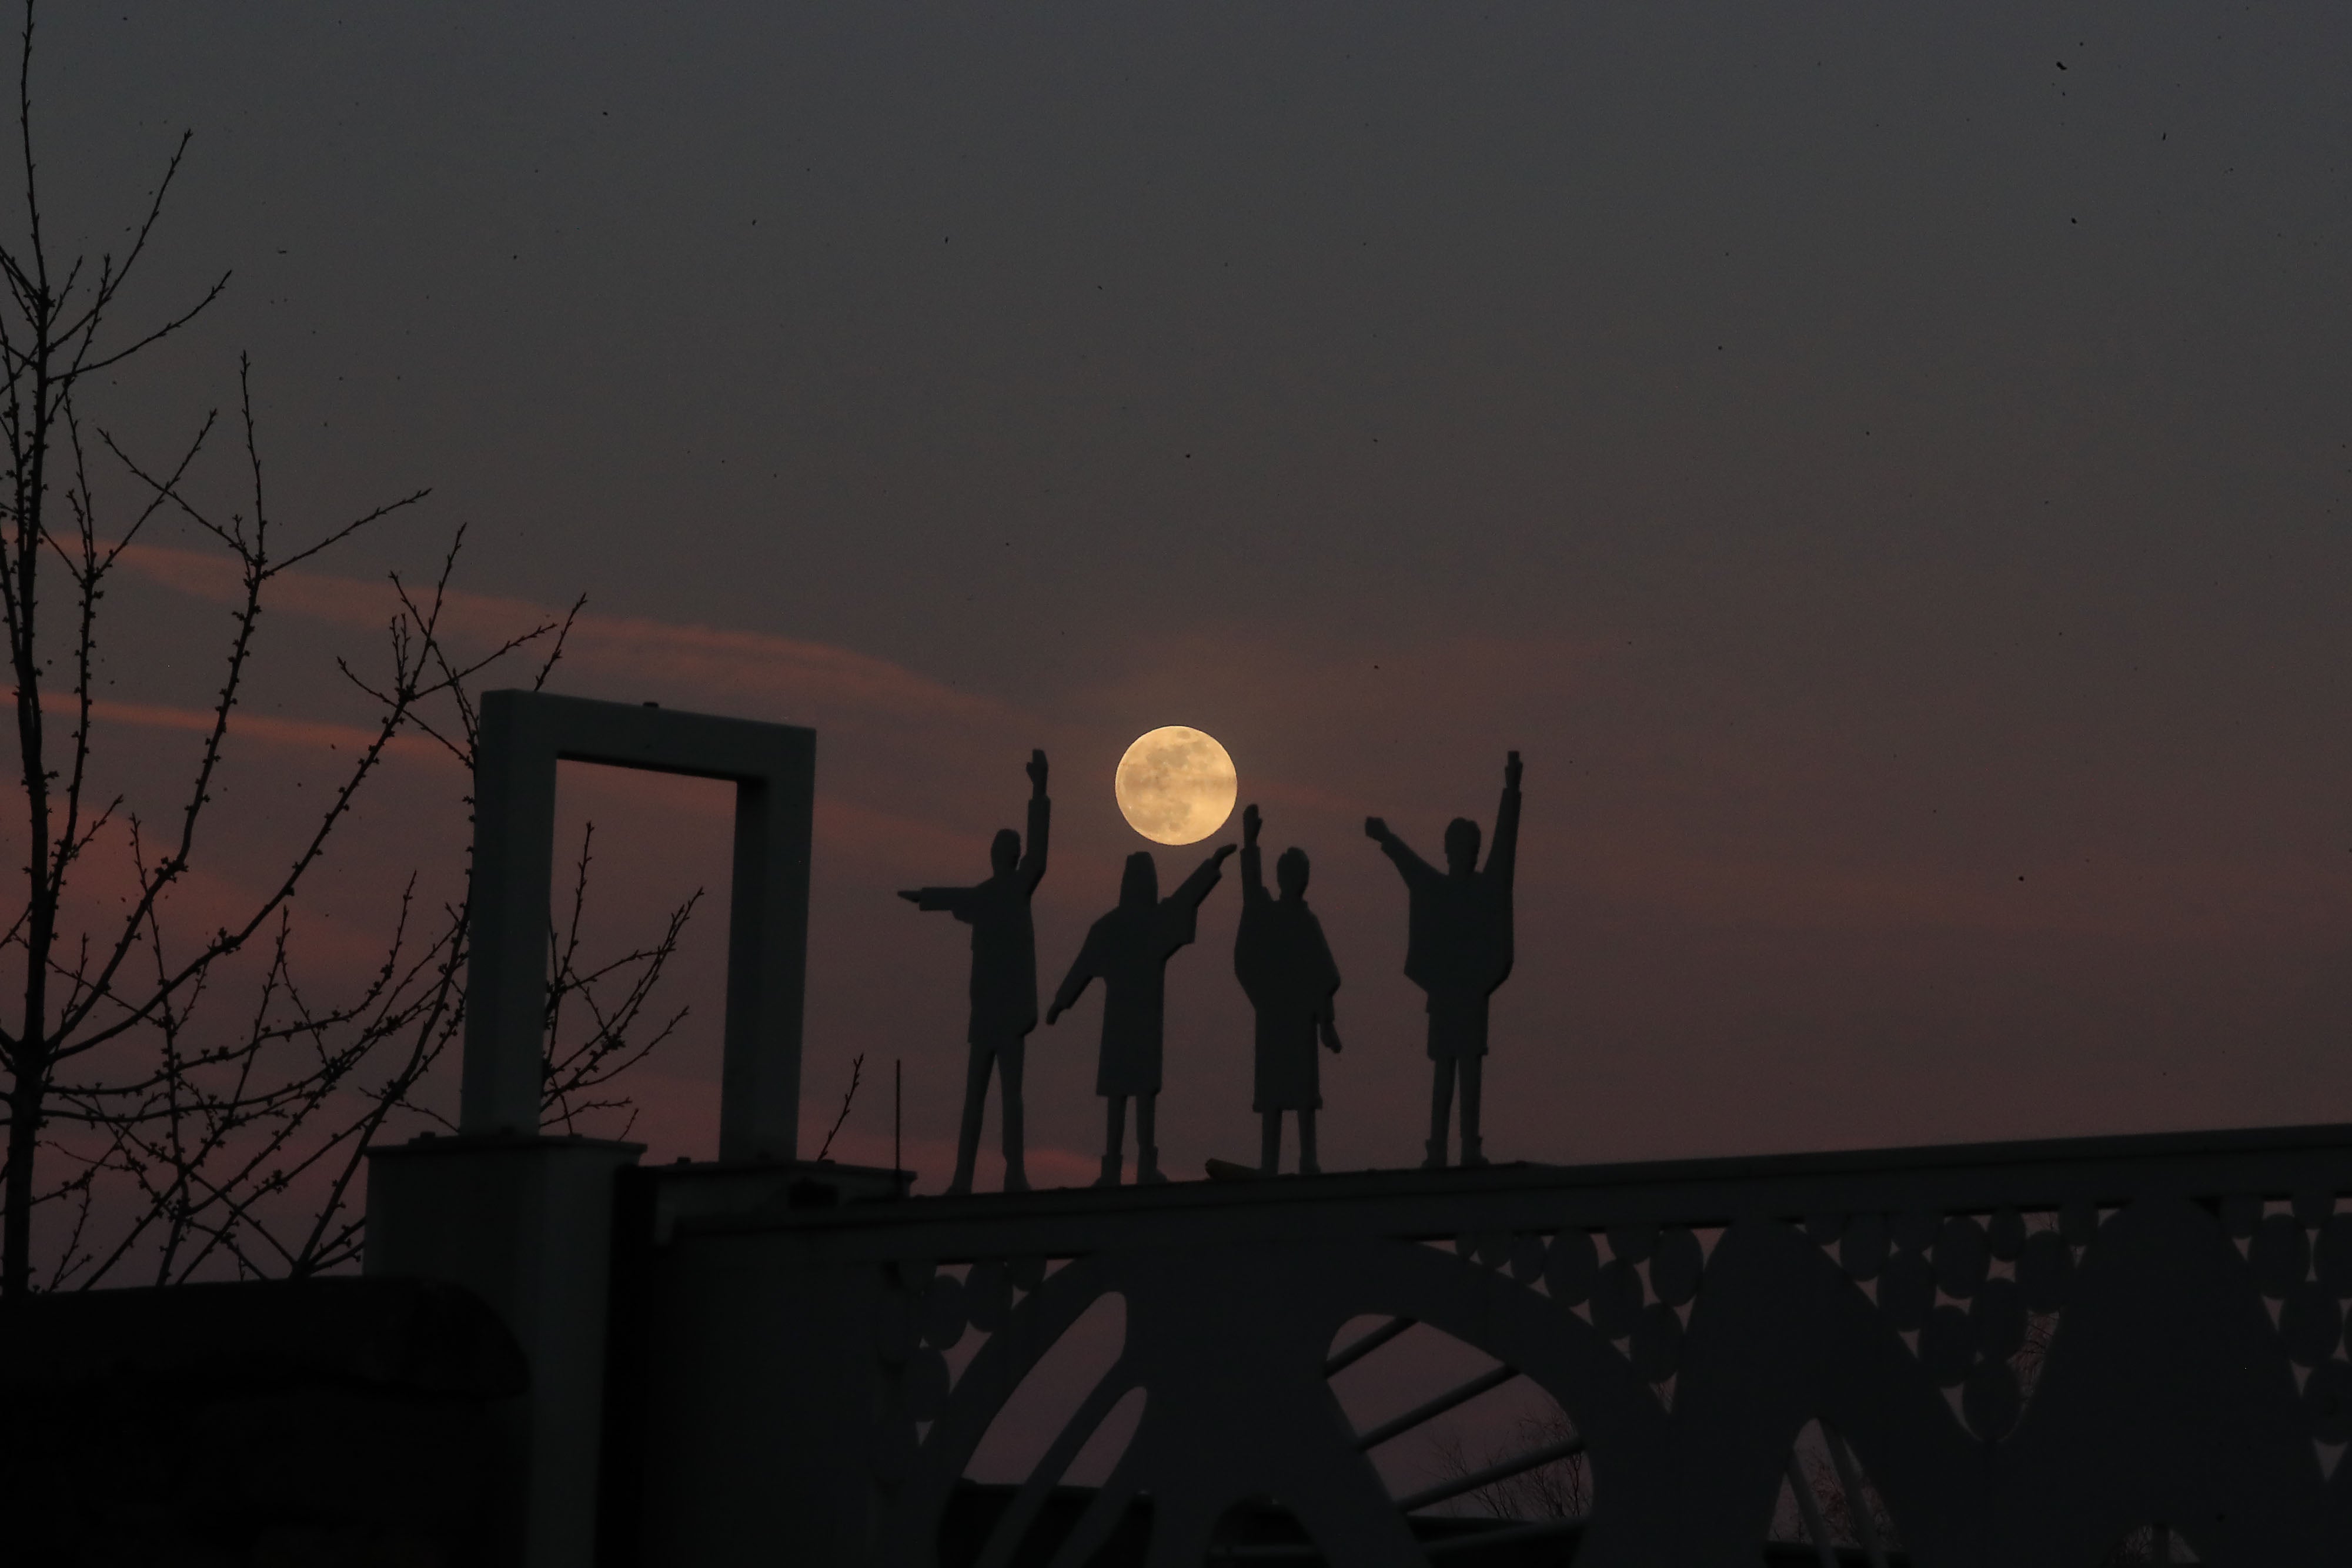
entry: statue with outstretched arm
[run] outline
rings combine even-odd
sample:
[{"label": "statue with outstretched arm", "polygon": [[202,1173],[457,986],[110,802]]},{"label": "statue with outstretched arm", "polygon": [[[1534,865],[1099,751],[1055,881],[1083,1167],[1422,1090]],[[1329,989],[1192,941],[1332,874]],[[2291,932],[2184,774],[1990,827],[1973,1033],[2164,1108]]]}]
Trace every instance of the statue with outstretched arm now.
[{"label": "statue with outstretched arm", "polygon": [[1156,862],[1149,852],[1137,852],[1126,862],[1118,905],[1094,924],[1045,1016],[1049,1026],[1072,1006],[1094,979],[1101,978],[1106,988],[1097,1092],[1108,1101],[1107,1145],[1098,1186],[1117,1186],[1120,1180],[1127,1102],[1135,1099],[1138,1147],[1135,1179],[1139,1183],[1162,1182],[1156,1143],[1156,1096],[1161,1086],[1165,967],[1170,957],[1195,938],[1198,907],[1220,879],[1223,861],[1236,851],[1225,844],[1201,864],[1172,894],[1159,897]]},{"label": "statue with outstretched arm", "polygon": [[1234,947],[1234,970],[1255,1012],[1254,1107],[1262,1116],[1262,1175],[1278,1170],[1282,1112],[1290,1110],[1297,1121],[1299,1173],[1317,1174],[1316,1113],[1320,1106],[1318,1043],[1336,1053],[1342,1050],[1335,1021],[1334,997],[1341,980],[1318,918],[1305,902],[1310,864],[1303,850],[1290,847],[1276,861],[1277,896],[1268,894],[1263,876],[1260,814],[1255,803],[1244,809],[1242,858],[1242,908]]},{"label": "statue with outstretched arm", "polygon": [[1487,1050],[1488,998],[1508,976],[1513,963],[1512,886],[1520,805],[1521,760],[1517,751],[1509,753],[1495,833],[1483,870],[1478,864],[1481,832],[1475,821],[1456,817],[1444,836],[1446,868],[1442,873],[1417,855],[1377,817],[1367,819],[1365,832],[1381,845],[1403,877],[1409,892],[1409,940],[1405,973],[1426,993],[1428,1053],[1434,1065],[1431,1131],[1424,1165],[1434,1169],[1446,1165],[1449,1117],[1457,1077],[1461,1092],[1462,1165],[1485,1166],[1479,1126],[1483,1059]]},{"label": "statue with outstretched arm", "polygon": [[1031,899],[1046,869],[1051,814],[1045,754],[1036,749],[1026,768],[1033,788],[1028,806],[1026,850],[1021,833],[1001,829],[991,845],[992,875],[975,886],[908,889],[899,894],[925,911],[946,912],[972,927],[968,1065],[956,1169],[948,1192],[962,1194],[971,1189],[987,1089],[992,1072],[1000,1080],[1005,1191],[1027,1191],[1024,1156],[1023,1079],[1026,1036],[1036,1027],[1038,999]]}]

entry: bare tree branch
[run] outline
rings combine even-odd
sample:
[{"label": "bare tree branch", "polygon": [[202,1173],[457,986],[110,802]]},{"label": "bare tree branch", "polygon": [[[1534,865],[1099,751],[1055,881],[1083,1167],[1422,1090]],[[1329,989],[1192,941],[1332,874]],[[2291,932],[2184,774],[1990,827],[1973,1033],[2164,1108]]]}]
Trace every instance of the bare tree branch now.
[{"label": "bare tree branch", "polygon": [[[61,257],[46,227],[34,127],[35,5],[27,1],[20,39],[17,108],[23,228],[0,239],[0,594],[26,842],[21,905],[0,913],[0,956],[21,988],[0,1011],[0,1296],[33,1288],[37,1215],[47,1288],[87,1288],[136,1270],[164,1284],[208,1271],[297,1275],[350,1265],[365,1239],[355,1201],[367,1145],[401,1129],[448,1124],[433,1100],[435,1070],[462,1036],[470,909],[464,898],[427,904],[412,875],[399,893],[380,963],[359,981],[319,987],[300,975],[296,898],[403,736],[423,738],[470,770],[479,727],[471,685],[528,650],[545,685],[581,607],[481,647],[457,644],[443,628],[464,530],[443,551],[428,590],[394,576],[384,666],[367,674],[339,657],[335,665],[371,711],[360,743],[310,815],[286,823],[284,861],[230,917],[192,933],[175,927],[174,895],[197,871],[239,728],[235,717],[264,659],[260,630],[278,579],[418,507],[422,488],[284,543],[265,465],[249,361],[237,364],[241,459],[232,505],[216,505],[212,413],[162,463],[151,463],[99,423],[88,442],[79,390],[186,327],[220,298],[230,275],[142,327],[114,327],[192,145],[178,138],[120,256]],[[184,789],[153,830],[118,796],[97,791],[102,612],[113,570],[157,518],[176,519],[221,549],[237,574],[229,635]],[[632,1113],[617,1079],[674,1037],[687,1013],[657,1009],[658,988],[700,894],[671,912],[654,940],[593,958],[585,934],[591,838],[583,834],[572,911],[549,993],[546,1051],[548,1109],[567,1127],[596,1113]],[[84,873],[119,841],[132,879],[115,913],[100,919]]]},{"label": "bare tree branch", "polygon": [[835,1122],[829,1130],[816,1157],[820,1162],[826,1158],[835,1136],[845,1124],[852,1107],[862,1078],[863,1052],[853,1057],[851,1078]]}]

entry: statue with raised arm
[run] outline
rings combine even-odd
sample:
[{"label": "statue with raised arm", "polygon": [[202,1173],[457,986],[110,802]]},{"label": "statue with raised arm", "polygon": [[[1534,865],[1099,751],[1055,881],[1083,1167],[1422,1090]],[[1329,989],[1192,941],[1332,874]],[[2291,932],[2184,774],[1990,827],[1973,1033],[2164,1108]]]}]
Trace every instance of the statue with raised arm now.
[{"label": "statue with raised arm", "polygon": [[1025,1039],[1037,1024],[1037,988],[1031,899],[1046,869],[1050,823],[1046,757],[1036,749],[1026,768],[1033,788],[1028,808],[1026,853],[1021,834],[1008,828],[998,831],[991,846],[992,875],[974,886],[908,889],[898,894],[926,911],[948,912],[972,928],[968,1065],[956,1170],[947,1191],[954,1195],[971,1189],[987,1088],[992,1071],[1000,1079],[1005,1191],[1027,1191],[1024,1159],[1023,1076]]},{"label": "statue with raised arm", "polygon": [[1293,846],[1278,858],[1275,873],[1279,897],[1269,894],[1263,877],[1260,814],[1255,803],[1244,809],[1242,861],[1243,907],[1235,941],[1234,967],[1255,1014],[1254,1109],[1263,1116],[1261,1174],[1271,1176],[1278,1169],[1282,1112],[1296,1115],[1300,1175],[1317,1173],[1315,1116],[1320,1105],[1318,1042],[1336,1053],[1341,1050],[1332,999],[1341,981],[1318,920],[1305,900],[1310,865],[1304,851]]},{"label": "statue with raised arm", "polygon": [[1479,868],[1480,829],[1470,819],[1454,819],[1444,832],[1445,872],[1438,872],[1412,851],[1377,817],[1367,819],[1366,831],[1397,866],[1409,891],[1409,941],[1405,972],[1427,994],[1428,1055],[1435,1066],[1426,1167],[1446,1166],[1449,1116],[1457,1075],[1461,1091],[1462,1165],[1485,1166],[1479,1130],[1482,1067],[1487,1046],[1488,997],[1508,977],[1513,962],[1512,885],[1520,804],[1521,758],[1509,752],[1495,833],[1484,869]]},{"label": "statue with raised arm", "polygon": [[1201,864],[1174,893],[1162,900],[1159,894],[1156,863],[1149,852],[1136,852],[1126,862],[1118,905],[1094,924],[1046,1015],[1052,1025],[1098,977],[1106,985],[1097,1092],[1108,1101],[1108,1135],[1099,1186],[1117,1186],[1120,1180],[1127,1101],[1136,1100],[1137,1183],[1165,1182],[1159,1167],[1155,1132],[1156,1096],[1161,1086],[1165,967],[1170,957],[1195,938],[1198,907],[1221,877],[1223,862],[1235,849],[1225,844]]}]

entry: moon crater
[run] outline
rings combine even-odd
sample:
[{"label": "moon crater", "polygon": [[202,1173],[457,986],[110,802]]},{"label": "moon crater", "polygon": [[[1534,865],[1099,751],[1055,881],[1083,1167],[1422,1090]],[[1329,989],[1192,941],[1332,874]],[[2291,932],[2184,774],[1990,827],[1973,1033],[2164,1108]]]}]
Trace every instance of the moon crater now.
[{"label": "moon crater", "polygon": [[1237,798],[1237,777],[1231,756],[1216,739],[1190,727],[1171,726],[1154,729],[1135,740],[1121,758],[1115,776],[1115,795],[1122,814],[1138,833],[1156,842],[1173,845],[1193,843],[1215,832],[1228,819]]}]

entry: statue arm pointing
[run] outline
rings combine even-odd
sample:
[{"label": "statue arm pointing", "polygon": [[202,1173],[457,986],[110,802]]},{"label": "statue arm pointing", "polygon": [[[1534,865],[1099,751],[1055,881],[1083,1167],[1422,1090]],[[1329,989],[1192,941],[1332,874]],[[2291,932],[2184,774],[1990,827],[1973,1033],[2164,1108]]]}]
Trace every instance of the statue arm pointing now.
[{"label": "statue arm pointing", "polygon": [[920,889],[900,890],[898,896],[914,904],[922,911],[960,913],[972,890],[965,887],[928,887]]}]

